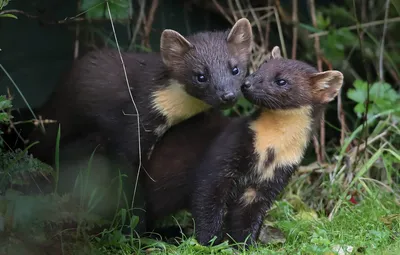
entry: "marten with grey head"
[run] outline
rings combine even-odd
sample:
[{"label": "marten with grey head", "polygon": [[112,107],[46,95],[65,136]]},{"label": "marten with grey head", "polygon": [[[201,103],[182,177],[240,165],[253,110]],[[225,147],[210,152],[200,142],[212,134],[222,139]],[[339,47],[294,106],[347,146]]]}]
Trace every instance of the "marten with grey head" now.
[{"label": "marten with grey head", "polygon": [[[128,177],[124,179],[124,186],[129,188],[124,191],[128,199],[132,197],[132,180],[136,179],[139,157],[137,112],[132,101],[134,101],[138,110],[140,122],[140,151],[143,159],[148,156],[157,139],[170,127],[212,107],[225,108],[234,104],[240,92],[240,87],[245,77],[252,46],[252,30],[249,21],[244,18],[237,21],[230,31],[202,32],[186,37],[173,30],[164,30],[161,36],[160,53],[122,53],[133,100],[131,99],[118,51],[114,50],[102,50],[89,53],[75,63],[67,79],[53,94],[48,102],[44,105],[39,113],[44,118],[57,120],[61,125],[61,144],[69,140],[73,140],[91,133],[100,133],[102,141],[107,141],[106,148]],[[52,164],[54,157],[54,150],[58,125],[50,125],[43,137],[38,127],[29,137],[30,141],[40,140],[39,144],[32,147],[30,151],[33,155],[46,162]],[[145,205],[136,206],[144,209]]]},{"label": "marten with grey head", "polygon": [[152,179],[146,178],[146,192],[148,220],[153,221],[181,209],[190,208],[195,219],[195,231],[198,241],[204,245],[216,234],[221,241],[223,224],[228,233],[238,242],[243,242],[248,234],[253,242],[256,238],[264,215],[276,197],[284,188],[301,161],[311,135],[317,124],[325,105],[334,99],[342,85],[343,77],[339,71],[319,72],[314,68],[303,62],[281,58],[279,47],[275,47],[265,63],[254,73],[248,77],[242,88],[243,95],[251,102],[260,108],[253,116],[229,119],[216,113],[205,113],[192,118],[170,129],[158,143],[150,159],[146,164],[146,169]]}]

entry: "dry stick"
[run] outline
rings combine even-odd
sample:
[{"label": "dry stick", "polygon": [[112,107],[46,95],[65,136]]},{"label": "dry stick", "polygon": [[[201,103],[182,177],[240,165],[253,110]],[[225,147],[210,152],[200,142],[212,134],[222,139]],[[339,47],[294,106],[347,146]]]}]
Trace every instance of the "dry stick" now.
[{"label": "dry stick", "polygon": [[[265,31],[265,45],[267,51],[269,44],[270,29],[271,17],[269,16],[268,15],[267,19]],[[272,0],[268,0],[268,7],[272,6]]]},{"label": "dry stick", "polygon": [[319,138],[315,135],[313,135],[312,140],[313,138],[313,142],[315,153],[316,153],[317,161],[318,163],[322,164],[322,161],[320,151],[320,147],[318,139]]},{"label": "dry stick", "polygon": [[338,111],[338,118],[341,126],[340,145],[343,146],[345,137],[345,116],[342,101],[342,89],[339,90],[338,99],[337,109]]},{"label": "dry stick", "polygon": [[[255,12],[252,8],[250,0],[247,0],[250,12],[252,14],[253,18],[255,21],[258,31],[260,35],[261,41],[261,45],[264,45],[264,37],[262,35],[262,29],[259,17],[257,15]],[[267,49],[263,49],[264,51]]]},{"label": "dry stick", "polygon": [[385,13],[384,20],[385,22],[383,28],[383,33],[381,43],[380,53],[379,62],[379,74],[380,82],[383,82],[384,80],[383,61],[384,50],[386,31],[387,33],[387,23],[389,8],[390,4],[390,0],[386,0],[385,9]]},{"label": "dry stick", "polygon": [[213,0],[213,2],[216,7],[219,11],[229,23],[231,23],[232,26],[234,23],[234,22],[228,15],[225,11],[223,7],[216,1],[218,0]]},{"label": "dry stick", "polygon": [[280,0],[275,0],[275,7],[280,15],[281,15],[282,19],[284,23],[288,23],[286,22],[289,21],[289,19],[286,14],[280,3]]},{"label": "dry stick", "polygon": [[[242,6],[241,5],[239,0],[235,0],[235,2],[241,16],[241,17],[245,17]],[[250,10],[254,12],[254,10],[250,9]]]},{"label": "dry stick", "polygon": [[[80,25],[78,22],[76,25],[75,37],[74,52],[74,59],[76,60],[79,56],[79,39],[80,29]],[[79,11],[81,3],[81,1],[79,0],[77,2],[77,10]]]},{"label": "dry stick", "polygon": [[[266,11],[271,10],[275,7],[272,6],[272,1],[268,1],[268,6],[262,7],[251,8],[254,9],[252,10],[257,12],[260,11]],[[242,10],[245,11],[249,11],[251,10],[245,9]],[[240,13],[240,11],[235,11],[235,13]]]},{"label": "dry stick", "polygon": [[292,59],[296,59],[297,46],[298,36],[298,0],[292,0],[292,9],[293,7],[292,14],[293,30],[292,47]]},{"label": "dry stick", "polygon": [[285,46],[283,34],[281,25],[279,15],[277,8],[274,7],[275,18],[276,20],[278,31],[279,36],[281,44],[282,51],[284,56],[284,58],[288,58],[286,50],[286,46]]},{"label": "dry stick", "polygon": [[108,11],[112,28],[118,51],[123,69],[127,87],[130,97],[136,112],[137,121],[138,125],[137,124],[138,140],[138,150],[139,162],[137,176],[135,183],[135,185],[132,200],[131,206],[132,208],[134,204],[134,200],[136,193],[139,177],[142,164],[141,140],[140,125],[140,115],[136,104],[133,98],[132,92],[131,92],[128,78],[127,77],[127,73],[124,62],[119,45],[115,30],[109,5],[108,1],[106,1]]},{"label": "dry stick", "polygon": [[[274,8],[272,7],[270,11],[263,15],[259,17],[259,20],[262,21],[269,18],[270,16],[274,15],[274,11],[273,13]],[[253,11],[255,11],[254,8]]]},{"label": "dry stick", "polygon": [[[363,23],[367,21],[367,4],[366,2],[370,0],[361,0],[361,22]],[[364,33],[361,33],[360,36],[361,39],[364,39]]]},{"label": "dry stick", "polygon": [[[320,144],[318,152],[316,147],[315,149],[317,154],[317,159],[319,158],[320,159],[319,163],[323,163],[325,160],[325,124],[324,122],[325,118],[324,113],[323,113],[320,120]],[[314,46],[317,58],[317,67],[319,72],[322,72],[322,61],[320,55],[320,46],[319,37],[315,37],[314,44]],[[309,5],[312,22],[314,27],[317,28],[317,24],[315,6],[315,1],[313,0],[309,0]],[[315,142],[314,140],[314,144],[315,146]]]},{"label": "dry stick", "polygon": [[149,39],[152,26],[154,19],[155,14],[159,4],[159,1],[157,0],[153,0],[152,3],[148,16],[147,21],[145,18],[144,21],[146,20],[144,27],[144,36],[142,42],[145,46],[145,47],[150,48]]},{"label": "dry stick", "polygon": [[132,27],[133,21],[134,9],[133,5],[133,1],[129,1],[128,10],[129,22],[127,28],[127,32],[128,38],[132,38],[132,34],[133,30],[132,31],[133,25]]},{"label": "dry stick", "polygon": [[234,9],[233,5],[232,0],[228,0],[228,3],[230,11],[231,12],[233,16],[235,21],[238,20],[238,17],[235,12]]},{"label": "dry stick", "polygon": [[139,17],[138,17],[134,31],[132,35],[131,41],[128,48],[128,51],[130,51],[135,43],[136,39],[138,33],[143,20],[145,18],[144,15],[144,9],[146,4],[146,0],[139,0],[140,8]]},{"label": "dry stick", "polygon": [[[359,28],[362,29],[374,26],[387,24],[392,23],[400,22],[400,17],[396,17],[394,18],[390,18],[386,20],[382,20],[365,23],[359,25]],[[321,32],[315,33],[308,36],[310,38],[325,36],[329,34],[331,32],[327,31],[323,31]],[[337,30],[345,29],[350,30],[355,30],[358,28],[357,25],[353,25],[351,26],[338,28]]]}]

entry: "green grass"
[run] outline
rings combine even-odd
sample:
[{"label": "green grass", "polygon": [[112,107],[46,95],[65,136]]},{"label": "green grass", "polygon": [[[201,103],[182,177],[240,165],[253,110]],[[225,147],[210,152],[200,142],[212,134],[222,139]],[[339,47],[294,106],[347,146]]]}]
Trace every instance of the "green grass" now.
[{"label": "green grass", "polygon": [[[352,247],[352,254],[400,254],[400,205],[395,203],[393,196],[374,189],[375,197],[365,197],[361,203],[355,205],[346,201],[331,222],[326,216],[317,216],[311,209],[297,210],[295,205],[285,199],[277,202],[268,217],[268,221],[283,232],[286,239],[283,243],[265,245],[261,244],[257,247],[253,247],[247,251],[233,249],[226,243],[213,247],[200,246],[193,237],[186,238],[177,245],[172,245],[147,239],[142,241],[142,250],[152,254],[270,254],[336,254],[337,247]],[[93,242],[93,254],[135,254],[138,250],[132,249],[131,242],[114,233]],[[111,240],[116,241],[112,244]]]}]

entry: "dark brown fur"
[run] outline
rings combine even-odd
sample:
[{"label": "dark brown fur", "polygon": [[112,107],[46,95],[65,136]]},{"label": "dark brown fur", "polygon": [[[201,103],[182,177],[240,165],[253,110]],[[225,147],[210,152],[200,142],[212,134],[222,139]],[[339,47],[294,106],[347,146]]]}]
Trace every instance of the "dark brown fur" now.
[{"label": "dark brown fur", "polygon": [[242,88],[242,92],[247,99],[260,107],[259,111],[249,118],[245,117],[231,122],[229,126],[215,139],[202,159],[200,165],[194,170],[192,206],[192,211],[195,221],[195,229],[197,240],[204,245],[216,235],[219,242],[223,237],[223,228],[237,242],[244,243],[249,236],[248,243],[254,242],[258,235],[261,224],[265,214],[278,194],[283,190],[292,175],[300,163],[311,136],[312,126],[320,106],[326,104],[334,99],[343,83],[343,75],[337,71],[331,71],[318,73],[316,69],[309,66],[303,62],[281,58],[279,48],[275,47],[272,53],[272,59],[265,63],[254,73],[247,78]]},{"label": "dark brown fur", "polygon": [[213,139],[229,124],[231,119],[224,116],[216,110],[212,110],[204,113],[199,114],[169,129],[155,147],[151,157],[145,164],[145,168],[147,172],[145,176],[145,191],[146,196],[148,225],[150,229],[155,228],[154,222],[160,219],[182,209],[187,209],[190,196],[190,186],[188,180],[190,172],[186,171],[194,165],[197,165],[202,156],[207,149]]},{"label": "dark brown fur", "polygon": [[[262,108],[252,116],[227,120],[219,127],[217,122],[206,125],[203,119],[193,118],[182,123],[169,130],[157,145],[146,168],[149,175],[154,178],[155,182],[147,177],[146,186],[147,201],[149,210],[148,220],[152,221],[184,208],[191,208],[195,221],[196,236],[201,244],[206,244],[213,235],[223,238],[222,226],[235,239],[240,242],[249,234],[251,242],[256,238],[263,216],[278,194],[282,191],[299,162],[288,154],[286,163],[265,173],[252,170],[262,158],[255,154],[255,143],[259,139],[256,130],[268,134],[269,128],[263,125],[264,114],[273,115],[277,122],[271,123],[271,129],[286,128],[279,123],[288,118],[280,109],[292,110],[310,105],[314,108],[312,115],[299,117],[287,115],[291,118],[301,124],[304,119],[318,120],[325,104],[334,97],[334,92],[329,100],[311,100],[315,96],[322,98],[316,87],[307,86],[312,81],[316,85],[315,75],[317,71],[303,62],[281,59],[275,47],[273,59],[262,65],[259,70],[248,78],[248,88],[242,90],[249,100]],[[265,158],[259,163],[266,169],[272,166],[282,154],[271,144],[279,144],[279,139],[283,136],[290,138],[290,133],[278,136],[274,134],[264,140]],[[284,77],[296,88],[276,88],[275,80]],[[309,140],[311,129],[304,131],[298,140]],[[332,83],[336,91],[341,84],[340,79]],[[296,123],[292,123],[292,130],[301,129]],[[301,89],[314,91],[314,93],[302,92]],[[276,102],[273,92],[280,100]],[[296,157],[302,158],[300,151]],[[300,97],[296,99],[297,93],[301,93]],[[288,98],[285,93],[292,95]]]},{"label": "dark brown fur", "polygon": [[[165,30],[161,37],[161,53],[123,53],[122,57],[125,64],[131,92],[140,116],[140,133],[141,152],[138,146],[139,138],[136,111],[130,96],[118,51],[106,49],[89,53],[75,63],[66,81],[60,85],[38,113],[44,118],[57,120],[61,125],[61,144],[94,133],[100,133],[106,149],[118,168],[128,176],[124,185],[127,198],[132,198],[132,180],[136,180],[140,151],[143,159],[149,154],[156,141],[170,127],[211,107],[227,107],[235,102],[240,91],[240,86],[245,76],[252,43],[252,35],[250,23],[245,19],[240,19],[230,31],[220,32],[206,32],[193,35],[186,38],[172,30]],[[45,162],[53,163],[55,142],[58,125],[51,125],[46,128],[46,136],[42,135],[39,129],[35,130],[30,137],[31,141],[41,140],[39,144],[31,148],[32,154]],[[205,76],[205,80],[198,80],[199,75]]]}]

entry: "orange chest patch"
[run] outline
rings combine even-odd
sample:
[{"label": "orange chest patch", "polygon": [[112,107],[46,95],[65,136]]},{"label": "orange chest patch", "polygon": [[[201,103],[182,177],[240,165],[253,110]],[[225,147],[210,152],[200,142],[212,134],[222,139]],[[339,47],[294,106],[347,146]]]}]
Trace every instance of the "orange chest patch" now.
[{"label": "orange chest patch", "polygon": [[157,112],[161,114],[166,117],[167,121],[166,126],[170,127],[176,124],[206,110],[210,108],[211,106],[200,100],[190,95],[184,90],[183,85],[174,80],[170,80],[170,85],[163,89],[157,91],[153,93],[152,98],[152,108]]},{"label": "orange chest patch", "polygon": [[[258,119],[250,123],[250,128],[254,133],[254,142],[253,140],[254,151],[258,156],[258,161],[256,165],[256,170],[260,176],[261,180],[270,179],[274,177],[276,167],[288,165],[299,164],[302,159],[309,140],[312,122],[311,111],[311,107],[303,107],[303,108],[292,110],[281,110],[273,111],[267,110],[261,113]],[[268,160],[268,149],[274,149],[274,157],[270,164],[265,165],[266,160]]]}]

